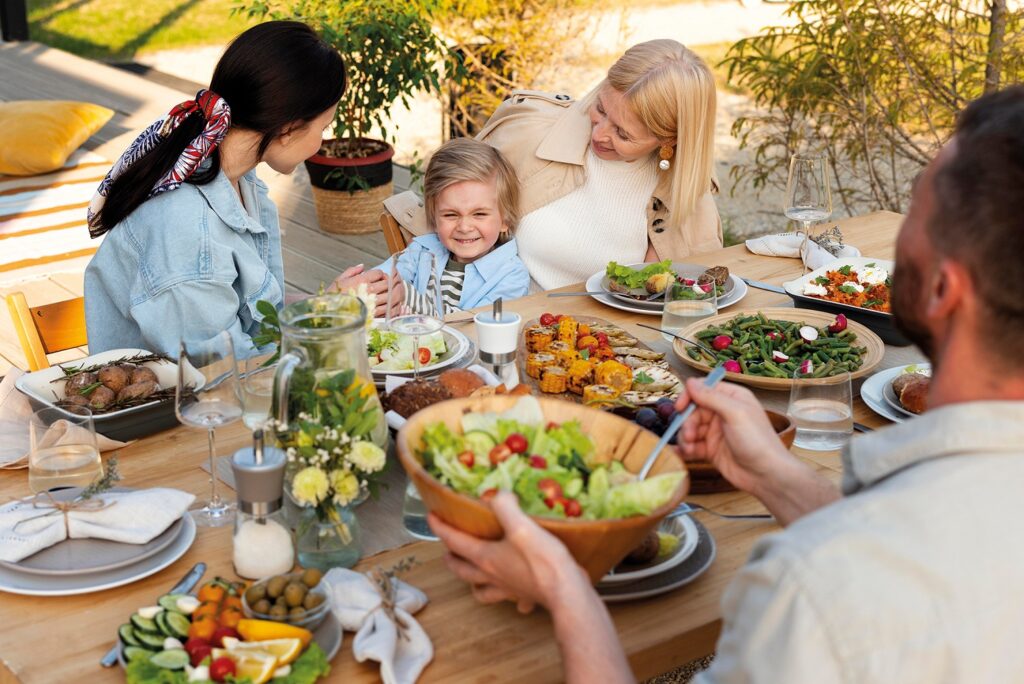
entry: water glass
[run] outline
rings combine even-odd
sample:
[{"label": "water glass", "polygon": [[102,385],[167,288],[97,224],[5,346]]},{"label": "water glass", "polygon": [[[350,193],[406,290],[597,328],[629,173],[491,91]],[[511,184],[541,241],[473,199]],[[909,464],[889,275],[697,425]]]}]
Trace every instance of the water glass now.
[{"label": "water glass", "polygon": [[788,411],[788,415],[796,427],[795,446],[814,451],[827,451],[841,449],[849,439],[853,431],[852,391],[850,374],[846,372],[826,377],[813,378],[812,369],[798,369],[794,375]]},{"label": "water glass", "polygon": [[242,421],[251,432],[264,427],[271,413],[276,364],[265,366],[265,360],[261,357],[255,357],[244,360],[240,380],[240,385],[243,408]]},{"label": "water glass", "polygon": [[[700,320],[717,315],[717,288],[713,281],[685,279],[681,281],[672,281],[666,290],[661,328],[666,331],[681,335],[683,330]],[[663,334],[663,338],[671,344],[674,340],[671,335]]]},{"label": "water glass", "polygon": [[416,538],[429,541],[438,541],[438,538],[434,535],[427,522],[427,509],[411,479],[407,484],[404,498],[402,515],[404,527],[409,534]]},{"label": "water glass", "polygon": [[787,218],[801,222],[803,226],[803,240],[801,248],[801,256],[805,253],[813,221],[826,221],[831,215],[833,210],[826,156],[794,154],[791,158],[787,183],[784,213]]},{"label": "water glass", "polygon": [[29,487],[33,493],[68,487],[86,487],[103,475],[103,466],[98,448],[91,410],[84,406],[69,406],[61,408],[50,407],[34,412],[29,423]]}]

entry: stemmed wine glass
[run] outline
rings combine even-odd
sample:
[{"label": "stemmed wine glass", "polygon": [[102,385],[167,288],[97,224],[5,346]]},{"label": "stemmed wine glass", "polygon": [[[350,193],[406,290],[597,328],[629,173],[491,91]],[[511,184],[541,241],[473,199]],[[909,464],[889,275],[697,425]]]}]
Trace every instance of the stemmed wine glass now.
[{"label": "stemmed wine glass", "polygon": [[198,526],[216,527],[231,523],[234,517],[234,503],[222,499],[217,492],[217,480],[215,458],[215,429],[240,419],[243,411],[233,344],[229,333],[225,331],[207,340],[196,342],[182,340],[180,346],[175,401],[176,416],[185,425],[208,430],[208,441],[211,491],[210,500],[190,512]]},{"label": "stemmed wine glass", "polygon": [[[418,273],[428,273],[426,288],[415,293],[416,305],[411,312],[403,310],[401,315],[390,317],[390,308],[392,303],[393,273],[389,280],[387,325],[389,330],[398,334],[411,336],[413,340],[413,357],[414,381],[419,379],[421,364],[426,363],[430,352],[423,353],[419,344],[420,336],[432,334],[441,330],[444,324],[444,312],[440,288],[440,278],[437,268],[437,259],[432,253],[422,253],[416,265]],[[397,254],[391,266],[394,271],[398,256]],[[405,287],[412,287],[407,282]]]},{"label": "stemmed wine glass", "polygon": [[833,209],[825,155],[812,155],[794,154],[791,158],[787,183],[784,213],[786,217],[803,223],[803,239],[801,247],[801,258],[806,252],[812,222],[826,220],[831,216]]}]

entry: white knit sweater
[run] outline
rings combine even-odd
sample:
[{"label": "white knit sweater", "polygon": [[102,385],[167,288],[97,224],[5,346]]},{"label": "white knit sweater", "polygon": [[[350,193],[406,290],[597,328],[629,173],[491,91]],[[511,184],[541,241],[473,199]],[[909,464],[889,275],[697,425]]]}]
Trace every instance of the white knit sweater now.
[{"label": "white knit sweater", "polygon": [[585,280],[598,271],[603,271],[610,260],[625,264],[643,262],[648,244],[647,211],[657,180],[658,169],[654,160],[640,160],[630,163],[601,160],[588,148],[585,183],[565,196],[522,217],[516,232],[519,253],[533,280],[542,289],[553,289]]}]

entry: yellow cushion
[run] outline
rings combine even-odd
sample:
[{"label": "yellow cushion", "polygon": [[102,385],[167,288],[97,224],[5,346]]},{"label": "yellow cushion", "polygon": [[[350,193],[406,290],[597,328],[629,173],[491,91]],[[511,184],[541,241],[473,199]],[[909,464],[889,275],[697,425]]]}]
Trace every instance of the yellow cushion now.
[{"label": "yellow cushion", "polygon": [[69,101],[51,101],[39,100],[0,103],[0,174],[13,175],[31,175],[50,172],[61,167],[70,155],[114,115],[112,110],[94,104]]}]

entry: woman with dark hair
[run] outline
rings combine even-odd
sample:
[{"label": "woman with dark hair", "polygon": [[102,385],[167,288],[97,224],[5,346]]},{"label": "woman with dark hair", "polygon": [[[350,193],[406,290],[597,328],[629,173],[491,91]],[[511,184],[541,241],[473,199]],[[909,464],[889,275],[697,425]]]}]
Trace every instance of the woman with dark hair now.
[{"label": "woman with dark hair", "polygon": [[[200,91],[195,100],[180,104],[144,131],[128,148],[104,179],[88,209],[91,235],[109,233],[85,272],[85,301],[89,348],[93,353],[113,348],[139,348],[175,355],[181,339],[197,343],[229,330],[240,358],[257,352],[250,338],[258,331],[260,318],[255,303],[264,299],[280,307],[285,296],[278,212],[254,170],[261,160],[280,173],[288,173],[318,150],[346,84],[342,57],[303,23],[273,20],[245,31],[231,43],[217,65],[209,89]],[[344,272],[336,283],[345,289],[367,281],[372,292],[387,288],[379,272],[360,274],[360,266]]]}]

